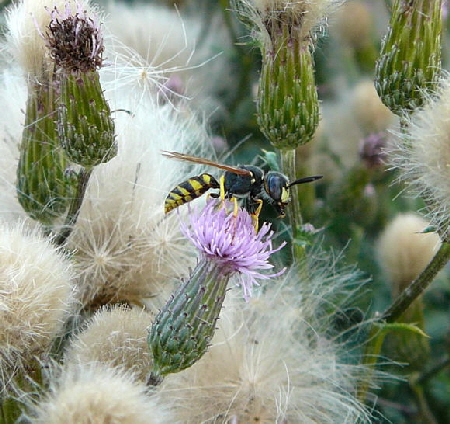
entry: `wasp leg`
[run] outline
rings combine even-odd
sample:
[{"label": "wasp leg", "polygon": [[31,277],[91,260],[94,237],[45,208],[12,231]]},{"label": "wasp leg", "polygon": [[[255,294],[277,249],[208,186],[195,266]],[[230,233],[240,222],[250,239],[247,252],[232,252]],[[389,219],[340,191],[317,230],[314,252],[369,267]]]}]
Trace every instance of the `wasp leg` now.
[{"label": "wasp leg", "polygon": [[259,223],[259,217],[263,204],[263,200],[261,199],[255,199],[255,202],[259,205],[255,208],[257,209],[251,214],[253,225],[255,229],[255,231],[258,231]]},{"label": "wasp leg", "polygon": [[225,177],[226,176],[222,175],[219,180],[220,198],[222,202],[224,202],[226,194],[225,189]]},{"label": "wasp leg", "polygon": [[232,197],[230,200],[232,201],[234,205],[233,206],[233,216],[236,217],[237,217],[239,209],[238,202],[236,197]]}]

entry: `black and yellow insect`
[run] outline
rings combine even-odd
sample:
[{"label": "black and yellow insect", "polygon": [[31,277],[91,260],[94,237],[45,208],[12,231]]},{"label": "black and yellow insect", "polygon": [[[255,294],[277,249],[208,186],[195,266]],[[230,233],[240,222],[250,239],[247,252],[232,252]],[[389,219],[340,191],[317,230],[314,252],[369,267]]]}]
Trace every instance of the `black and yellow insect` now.
[{"label": "black and yellow insect", "polygon": [[200,174],[202,175],[192,177],[176,186],[168,195],[165,202],[165,214],[176,208],[184,204],[201,196],[210,189],[218,189],[220,186],[216,179],[211,175],[207,173]]},{"label": "black and yellow insect", "polygon": [[[175,152],[162,152],[168,157],[211,166],[225,170],[225,174],[220,178],[219,182],[211,175],[207,173],[192,177],[177,185],[168,195],[165,202],[165,214],[174,209],[199,197],[211,189],[220,189],[221,196],[228,198],[240,198],[245,200],[245,207],[249,213],[257,217],[264,201],[273,206],[280,217],[285,217],[285,207],[290,201],[289,188],[294,185],[312,182],[323,177],[317,176],[302,178],[290,183],[286,176],[278,172],[270,171],[266,175],[260,167],[249,165],[244,165],[236,167],[220,164],[210,160]],[[218,197],[217,193],[211,196]]]}]

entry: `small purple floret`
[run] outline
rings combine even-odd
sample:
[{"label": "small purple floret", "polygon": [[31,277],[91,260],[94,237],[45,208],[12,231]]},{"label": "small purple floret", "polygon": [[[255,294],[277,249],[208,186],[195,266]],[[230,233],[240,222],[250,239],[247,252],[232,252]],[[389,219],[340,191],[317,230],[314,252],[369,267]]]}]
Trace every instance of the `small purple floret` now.
[{"label": "small purple floret", "polygon": [[225,207],[220,207],[220,202],[211,199],[202,211],[194,210],[189,216],[189,223],[182,222],[181,227],[182,231],[205,257],[214,261],[227,273],[231,274],[238,273],[246,301],[251,297],[253,285],[258,285],[258,279],[267,279],[278,276],[286,270],[284,269],[277,273],[267,274],[262,274],[260,270],[270,269],[274,266],[268,262],[270,255],[283,247],[285,243],[277,248],[272,248],[272,242],[271,238],[273,234],[268,223],[264,223],[258,233],[254,228],[251,217],[248,212],[240,208],[236,217],[233,213],[233,206],[230,202],[226,202]]}]

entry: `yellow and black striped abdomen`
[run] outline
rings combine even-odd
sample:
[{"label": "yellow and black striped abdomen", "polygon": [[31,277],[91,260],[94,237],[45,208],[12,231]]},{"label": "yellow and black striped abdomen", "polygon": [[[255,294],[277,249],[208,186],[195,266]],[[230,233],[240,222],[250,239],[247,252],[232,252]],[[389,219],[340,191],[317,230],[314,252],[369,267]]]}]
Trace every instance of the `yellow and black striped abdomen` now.
[{"label": "yellow and black striped abdomen", "polygon": [[204,173],[199,176],[192,177],[176,186],[168,195],[165,201],[164,209],[166,214],[172,210],[201,196],[212,188],[219,188],[219,184],[213,176],[207,173]]}]

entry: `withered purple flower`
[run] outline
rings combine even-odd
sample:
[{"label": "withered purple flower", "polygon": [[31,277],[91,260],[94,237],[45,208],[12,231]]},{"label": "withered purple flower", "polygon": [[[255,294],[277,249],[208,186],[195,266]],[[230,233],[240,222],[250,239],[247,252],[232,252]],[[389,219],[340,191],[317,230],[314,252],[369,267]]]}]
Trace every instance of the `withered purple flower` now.
[{"label": "withered purple flower", "polygon": [[360,142],[359,151],[360,158],[363,160],[367,167],[371,169],[375,168],[384,164],[386,156],[386,152],[385,150],[387,141],[387,137],[386,133],[382,132],[376,133],[371,133]]},{"label": "withered purple flower", "polygon": [[82,9],[81,5],[77,3],[77,10],[74,14],[68,4],[64,12],[60,11],[56,7],[50,11],[51,15],[51,20],[48,27],[49,31],[44,35],[52,58],[55,62],[57,68],[62,68],[68,70],[85,72],[94,71],[102,66],[102,54],[104,50],[103,38],[100,30],[100,26],[93,17],[87,15],[87,11]]}]

